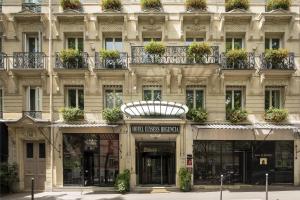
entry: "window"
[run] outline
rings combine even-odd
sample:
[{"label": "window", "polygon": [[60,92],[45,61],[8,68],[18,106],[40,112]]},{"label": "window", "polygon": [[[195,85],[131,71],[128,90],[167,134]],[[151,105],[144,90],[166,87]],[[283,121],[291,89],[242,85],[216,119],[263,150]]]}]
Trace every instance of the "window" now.
[{"label": "window", "polygon": [[40,87],[28,86],[26,90],[27,100],[26,99],[27,104],[26,107],[27,111],[41,111],[42,99],[42,89]]},{"label": "window", "polygon": [[33,158],[33,143],[26,143],[26,158]]},{"label": "window", "polygon": [[143,43],[146,44],[152,41],[152,40],[155,41],[160,42],[161,40],[162,39],[158,37],[156,38],[143,38]]},{"label": "window", "polygon": [[281,108],[282,106],[282,88],[277,88],[267,87],[265,91],[265,109],[268,110],[270,108]]},{"label": "window", "polygon": [[67,39],[67,48],[72,49],[76,49],[82,52],[83,52],[84,48],[83,42],[83,38],[81,37],[70,37],[68,38]]},{"label": "window", "polygon": [[143,99],[146,101],[160,101],[162,100],[162,96],[161,87],[159,86],[144,86],[143,89]]},{"label": "window", "polygon": [[82,110],[84,110],[84,90],[82,86],[77,86],[73,87],[67,87],[66,92],[67,90],[66,99],[66,106],[69,107],[78,108]]},{"label": "window", "polygon": [[237,88],[231,87],[226,89],[226,103],[225,101],[226,106],[226,110],[231,110],[243,108],[243,89],[241,88]]},{"label": "window", "polygon": [[122,94],[122,87],[120,86],[117,86],[113,87],[105,87],[105,96],[104,103],[105,103],[104,107],[108,108],[112,108],[119,107],[121,106],[123,102]]},{"label": "window", "polygon": [[279,49],[280,47],[280,39],[278,38],[266,38],[265,41],[265,49]]},{"label": "window", "polygon": [[204,42],[204,38],[197,37],[195,38],[188,37],[187,39],[186,37],[185,45],[189,45],[194,42]]},{"label": "window", "polygon": [[122,38],[106,38],[105,41],[105,49],[110,50],[116,50],[120,52],[124,51],[123,50]]},{"label": "window", "polygon": [[226,51],[232,50],[235,49],[240,49],[244,48],[243,41],[243,39],[241,38],[226,38]]},{"label": "window", "polygon": [[3,112],[3,106],[4,92],[2,88],[0,88],[0,118],[4,117],[2,116]]},{"label": "window", "polygon": [[41,52],[41,32],[37,33],[25,33],[24,36],[24,51],[32,53],[37,52]]},{"label": "window", "polygon": [[46,153],[45,152],[45,143],[39,143],[39,158],[45,158]]},{"label": "window", "polygon": [[189,86],[186,90],[186,105],[187,105],[189,109],[196,108],[204,108],[204,89],[195,87],[196,88],[190,87]]}]

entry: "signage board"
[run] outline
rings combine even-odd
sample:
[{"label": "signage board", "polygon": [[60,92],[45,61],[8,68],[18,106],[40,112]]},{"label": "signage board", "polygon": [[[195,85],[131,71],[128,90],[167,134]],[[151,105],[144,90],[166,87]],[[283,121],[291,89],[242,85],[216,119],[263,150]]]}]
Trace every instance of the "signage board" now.
[{"label": "signage board", "polygon": [[180,132],[180,126],[172,125],[131,125],[131,133],[141,133],[158,134],[179,134]]}]

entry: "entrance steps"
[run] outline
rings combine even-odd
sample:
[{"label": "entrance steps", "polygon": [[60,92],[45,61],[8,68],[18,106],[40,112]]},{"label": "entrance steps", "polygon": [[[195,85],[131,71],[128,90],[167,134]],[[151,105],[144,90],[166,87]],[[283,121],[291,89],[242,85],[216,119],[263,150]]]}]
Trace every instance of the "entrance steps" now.
[{"label": "entrance steps", "polygon": [[173,186],[135,186],[137,187],[133,189],[133,192],[140,193],[167,193],[176,191],[180,191],[179,190],[175,185]]},{"label": "entrance steps", "polygon": [[116,193],[116,191],[114,187],[109,187],[91,186],[87,186],[83,187],[77,186],[66,186],[62,187],[57,187],[53,188],[53,192],[79,192],[88,193],[92,192],[107,193]]}]

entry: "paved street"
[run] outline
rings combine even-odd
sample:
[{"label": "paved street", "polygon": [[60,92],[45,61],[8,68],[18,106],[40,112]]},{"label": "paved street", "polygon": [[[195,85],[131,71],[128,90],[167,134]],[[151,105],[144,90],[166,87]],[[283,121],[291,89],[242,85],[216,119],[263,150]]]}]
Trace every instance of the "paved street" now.
[{"label": "paved street", "polygon": [[[155,193],[150,194],[148,193],[140,194],[142,193],[132,193],[124,195],[116,194],[83,193],[79,192],[47,192],[39,193],[35,195],[35,199],[48,200],[220,200],[220,195],[219,191],[209,191],[205,191],[191,192],[187,193],[177,192]],[[223,200],[265,200],[265,193],[262,191],[252,191],[230,190],[225,190],[223,193]],[[300,200],[300,190],[289,190],[287,191],[273,191],[269,192],[269,200]],[[21,194],[17,194],[6,196],[1,198],[1,200],[23,200],[30,199],[30,195],[27,193],[23,193]]]}]

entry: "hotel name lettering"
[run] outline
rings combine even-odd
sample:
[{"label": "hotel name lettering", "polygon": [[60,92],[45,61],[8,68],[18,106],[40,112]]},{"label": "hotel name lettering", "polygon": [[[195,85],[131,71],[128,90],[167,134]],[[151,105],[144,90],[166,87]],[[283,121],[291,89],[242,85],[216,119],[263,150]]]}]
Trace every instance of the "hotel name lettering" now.
[{"label": "hotel name lettering", "polygon": [[165,125],[131,125],[131,132],[134,133],[142,133],[159,134],[164,134],[162,133],[169,134],[176,134],[180,133],[180,128],[179,126]]}]

